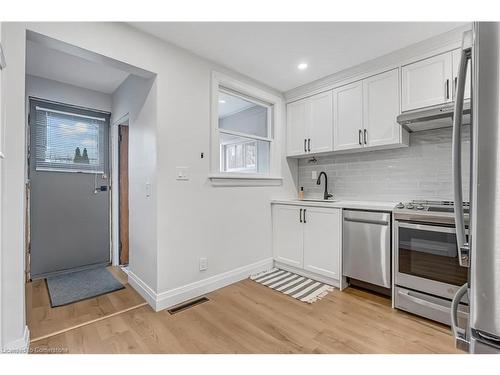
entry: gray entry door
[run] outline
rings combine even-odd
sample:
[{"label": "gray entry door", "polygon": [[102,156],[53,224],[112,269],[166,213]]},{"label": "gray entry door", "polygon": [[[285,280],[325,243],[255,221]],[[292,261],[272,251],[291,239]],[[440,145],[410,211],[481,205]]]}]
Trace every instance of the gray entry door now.
[{"label": "gray entry door", "polygon": [[51,102],[47,102],[30,98],[30,144],[29,159],[30,203],[30,270],[32,280],[50,275],[110,262],[110,211],[109,174],[109,114]]}]

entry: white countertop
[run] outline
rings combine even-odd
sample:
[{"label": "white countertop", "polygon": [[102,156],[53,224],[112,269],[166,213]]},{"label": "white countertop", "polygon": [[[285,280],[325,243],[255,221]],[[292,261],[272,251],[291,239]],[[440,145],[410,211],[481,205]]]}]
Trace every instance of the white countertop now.
[{"label": "white countertop", "polygon": [[277,199],[271,200],[271,203],[276,204],[300,205],[304,206],[323,207],[337,208],[354,209],[376,210],[387,211],[392,211],[395,207],[398,202],[363,201],[338,200],[330,201],[313,201],[294,199],[292,198],[288,199]]}]

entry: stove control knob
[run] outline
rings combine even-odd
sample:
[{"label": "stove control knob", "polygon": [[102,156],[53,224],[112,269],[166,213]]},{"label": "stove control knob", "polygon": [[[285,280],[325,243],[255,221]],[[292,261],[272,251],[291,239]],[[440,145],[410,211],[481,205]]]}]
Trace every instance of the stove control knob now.
[{"label": "stove control knob", "polygon": [[406,206],[407,209],[414,209],[415,206],[411,203],[408,203]]},{"label": "stove control knob", "polygon": [[396,207],[397,208],[399,209],[403,209],[405,207],[403,203],[401,202],[397,204]]},{"label": "stove control knob", "polygon": [[419,210],[423,210],[424,208],[425,207],[421,204],[420,204],[416,206],[416,209]]}]

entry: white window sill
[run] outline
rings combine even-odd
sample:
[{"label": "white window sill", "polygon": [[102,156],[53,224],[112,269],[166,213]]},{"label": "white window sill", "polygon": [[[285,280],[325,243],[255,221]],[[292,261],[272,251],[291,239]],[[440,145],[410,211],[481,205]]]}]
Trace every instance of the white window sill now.
[{"label": "white window sill", "polygon": [[282,183],[282,177],[269,176],[249,174],[233,173],[223,173],[221,174],[213,174],[209,175],[209,180],[213,186],[280,186]]}]

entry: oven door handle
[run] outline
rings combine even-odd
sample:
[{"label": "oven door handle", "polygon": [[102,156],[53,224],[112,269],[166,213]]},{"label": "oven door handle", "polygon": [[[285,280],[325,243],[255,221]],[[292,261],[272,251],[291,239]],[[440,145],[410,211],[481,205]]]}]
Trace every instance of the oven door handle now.
[{"label": "oven door handle", "polygon": [[418,224],[402,222],[398,221],[398,227],[403,228],[422,230],[446,233],[455,234],[456,232],[455,228],[451,227],[447,227],[430,225]]},{"label": "oven door handle", "polygon": [[450,308],[434,303],[427,301],[411,295],[409,291],[405,291],[399,290],[398,293],[399,294],[408,300],[420,305],[449,314],[450,312]]}]

